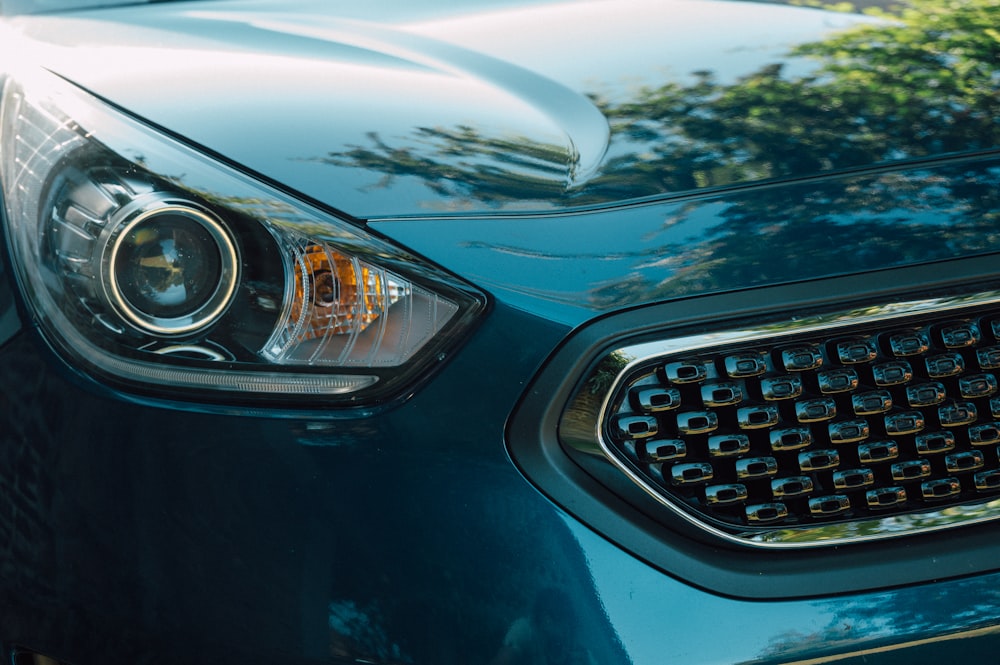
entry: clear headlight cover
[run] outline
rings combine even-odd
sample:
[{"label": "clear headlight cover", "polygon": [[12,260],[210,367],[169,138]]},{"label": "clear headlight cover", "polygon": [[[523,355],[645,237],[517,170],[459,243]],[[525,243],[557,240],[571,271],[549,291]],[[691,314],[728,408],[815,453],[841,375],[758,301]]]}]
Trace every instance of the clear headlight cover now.
[{"label": "clear headlight cover", "polygon": [[170,398],[227,400],[260,396],[300,403],[304,394],[326,402],[369,403],[400,394],[446,357],[485,305],[482,295],[417,258],[350,223],[318,210],[161,134],[48,73],[6,83],[0,109],[0,163],[9,239],[21,287],[44,335],[71,364],[116,387]]}]

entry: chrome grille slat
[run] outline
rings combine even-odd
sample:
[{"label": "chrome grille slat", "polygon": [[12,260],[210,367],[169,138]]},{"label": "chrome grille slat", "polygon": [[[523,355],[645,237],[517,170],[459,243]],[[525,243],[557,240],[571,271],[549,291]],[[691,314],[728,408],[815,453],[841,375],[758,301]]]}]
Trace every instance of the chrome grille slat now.
[{"label": "chrome grille slat", "polygon": [[[1000,517],[1000,399],[997,395],[1000,364],[1000,308],[991,294],[990,310],[928,313],[921,302],[919,322],[905,311],[882,317],[832,317],[837,323],[749,335],[736,331],[714,335],[724,341],[716,346],[676,344],[680,349],[635,359],[621,372],[605,403],[599,437],[604,452],[645,490],[707,530],[746,542],[821,544],[829,537],[826,525],[845,525],[844,533],[865,532],[857,539],[887,535],[872,525],[893,517],[895,535]],[[634,433],[621,425],[642,418]],[[951,520],[948,507],[962,507]]]}]

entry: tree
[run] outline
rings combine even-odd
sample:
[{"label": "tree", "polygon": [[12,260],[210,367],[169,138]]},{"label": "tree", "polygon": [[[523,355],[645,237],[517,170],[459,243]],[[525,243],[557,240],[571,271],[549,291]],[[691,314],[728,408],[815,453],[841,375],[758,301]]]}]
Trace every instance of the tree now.
[{"label": "tree", "polygon": [[[994,251],[1000,244],[1000,159],[996,155],[1000,140],[1000,0],[909,0],[892,11],[868,9],[872,17],[818,41],[798,45],[788,55],[797,67],[776,61],[732,82],[721,82],[713,72],[697,72],[692,83],[671,82],[641,90],[625,102],[592,95],[611,125],[611,157],[594,177],[576,187],[559,181],[561,150],[519,137],[485,137],[472,127],[424,128],[398,145],[372,134],[369,142],[322,158],[330,163],[372,170],[386,175],[376,186],[386,186],[398,175],[418,178],[437,194],[475,207],[557,201],[559,205],[595,205],[719,188],[750,182],[786,181],[794,184],[735,193],[719,198],[718,222],[681,245],[667,244],[636,257],[635,266],[670,260],[670,264],[651,277],[637,269],[631,277],[591,294],[597,308],[737,285],[747,286],[778,281],[808,260],[814,274],[842,274],[887,265],[954,256],[956,252]],[[671,212],[671,225],[690,216],[702,202],[679,203]],[[859,237],[869,249],[846,256],[828,249],[859,244]],[[870,171],[856,177],[812,178],[821,174],[847,173],[860,168]],[[872,168],[891,164],[898,168],[879,172]],[[951,156],[951,162],[928,162]]]}]

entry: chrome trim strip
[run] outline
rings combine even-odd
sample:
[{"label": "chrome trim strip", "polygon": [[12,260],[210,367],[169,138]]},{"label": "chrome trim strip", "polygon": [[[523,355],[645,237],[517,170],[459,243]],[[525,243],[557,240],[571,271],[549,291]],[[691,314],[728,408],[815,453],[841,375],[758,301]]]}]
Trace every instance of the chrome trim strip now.
[{"label": "chrome trim strip", "polygon": [[993,290],[971,295],[908,301],[801,318],[747,329],[712,332],[622,346],[606,353],[581,383],[560,419],[559,440],[580,453],[604,457],[650,496],[682,520],[725,541],[750,547],[776,549],[810,548],[856,543],[944,530],[1000,519],[1000,498],[908,514],[824,525],[743,532],[727,532],[699,519],[673,503],[620,459],[602,435],[602,424],[622,383],[634,369],[657,359],[715,347],[819,333],[850,327],[884,323],[923,314],[936,316],[959,310],[1000,304],[1000,291]]}]

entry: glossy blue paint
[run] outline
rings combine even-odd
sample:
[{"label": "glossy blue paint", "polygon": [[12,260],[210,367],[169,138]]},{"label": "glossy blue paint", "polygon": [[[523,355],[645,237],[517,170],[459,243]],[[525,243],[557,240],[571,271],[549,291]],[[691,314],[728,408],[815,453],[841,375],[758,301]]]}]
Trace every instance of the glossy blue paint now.
[{"label": "glossy blue paint", "polygon": [[[129,405],[61,376],[34,336],[21,336],[0,352],[0,373],[8,386],[6,415],[19,414],[0,433],[5,540],[0,578],[0,627],[5,639],[81,663],[101,659],[105,635],[116,635],[116,658],[181,661],[191,652],[244,661],[328,662],[333,656],[377,662],[458,662],[467,656],[486,663],[508,627],[546,586],[563,586],[588,609],[590,626],[602,626],[594,592],[576,588],[586,574],[579,553],[552,509],[509,464],[500,432],[524,381],[565,330],[503,308],[444,371],[448,375],[387,416],[349,420],[261,418],[235,408],[228,417]],[[478,358],[502,353],[506,365],[484,373]],[[534,342],[525,345],[513,331],[531,328]],[[346,621],[352,610],[370,618]],[[392,643],[405,655],[394,661]],[[604,650],[618,648],[606,636]],[[523,524],[512,532],[502,524]]]},{"label": "glossy blue paint", "polygon": [[[1000,161],[990,158],[862,175],[829,177],[762,188],[574,214],[481,218],[444,217],[415,220],[375,220],[372,226],[515,305],[574,326],[597,314],[624,307],[726,291],[881,270],[1000,251],[992,213],[1000,171]],[[961,180],[969,188],[954,191],[941,187],[942,181]]]},{"label": "glossy blue paint", "polygon": [[630,662],[643,665],[667,662],[726,663],[869,663],[887,665],[891,663],[934,662],[950,653],[974,654],[988,659],[1000,643],[1000,595],[996,592],[997,575],[880,592],[825,599],[761,603],[722,598],[695,589],[651,571],[633,568],[621,560],[621,552],[568,517],[565,522],[585,554],[595,588],[621,643],[628,645]]},{"label": "glossy blue paint", "polygon": [[[574,663],[915,663],[961,657],[988,663],[1000,645],[997,573],[937,582],[929,559],[925,585],[810,599],[754,601],[712,593],[665,574],[605,540],[540,493],[508,458],[504,430],[529,381],[577,325],[613,311],[711,293],[900,267],[996,252],[996,135],[931,149],[904,126],[890,126],[888,152],[854,151],[848,140],[824,162],[797,159],[796,144],[702,164],[718,135],[674,134],[666,121],[646,127],[627,114],[656,106],[647,89],[680,87],[693,99],[712,77],[713,93],[780,62],[785,77],[806,77],[818,64],[789,50],[842,27],[879,22],[807,9],[725,2],[475,3],[347,3],[329,20],[330,2],[236,0],[169,4],[15,20],[6,29],[21,49],[127,110],[312,200],[347,213],[491,293],[493,307],[481,327],[430,382],[380,414],[270,411],[234,405],[206,414],[187,404],[140,405],[97,385],[57,359],[32,329],[0,345],[0,639],[74,662],[502,663],[512,643],[545,641]],[[9,311],[0,285],[0,314]]]},{"label": "glossy blue paint", "polygon": [[[263,3],[232,1],[225,4],[190,2],[16,21],[12,25],[46,65],[134,113],[261,174],[355,217],[547,211],[593,207],[754,182],[766,182],[998,147],[1000,135],[990,122],[969,133],[945,131],[934,107],[896,118],[864,107],[840,109],[839,89],[829,88],[828,73],[853,65],[853,56],[811,58],[802,49],[848,30],[892,25],[859,16],[792,7],[724,2],[653,1],[466,6],[446,12],[443,4],[400,12],[351,3],[334,14],[327,4],[298,0],[276,10]],[[766,111],[771,88],[801,101],[775,120]],[[599,43],[607,57],[580,58],[580,45]],[[756,117],[775,126],[756,137]],[[851,129],[871,120],[873,135]],[[762,98],[740,93],[760,89]]]},{"label": "glossy blue paint", "polygon": [[[166,409],[131,407],[127,410],[53,373],[35,341],[24,337],[0,353],[0,373],[21,388],[7,397],[24,416],[0,435],[5,506],[19,513],[4,541],[0,625],[6,638],[77,662],[220,659],[247,662],[488,662],[501,651],[505,634],[550,595],[574,609],[560,613],[559,631],[597,662],[648,665],[670,661],[706,663],[849,662],[914,662],[962,643],[963,653],[988,654],[997,647],[1000,612],[996,575],[902,589],[815,600],[753,602],[707,593],[649,568],[560,511],[525,483],[506,458],[501,439],[481,433],[498,431],[520,389],[519,379],[562,332],[506,308],[435,383],[389,417],[348,422],[186,414]],[[476,357],[505,351],[507,362],[499,371],[481,373]],[[536,346],[514,345],[513,329],[535,333]],[[477,396],[442,411],[457,393]],[[115,635],[114,655],[109,657],[105,635]],[[89,418],[113,409],[118,418]]]}]

